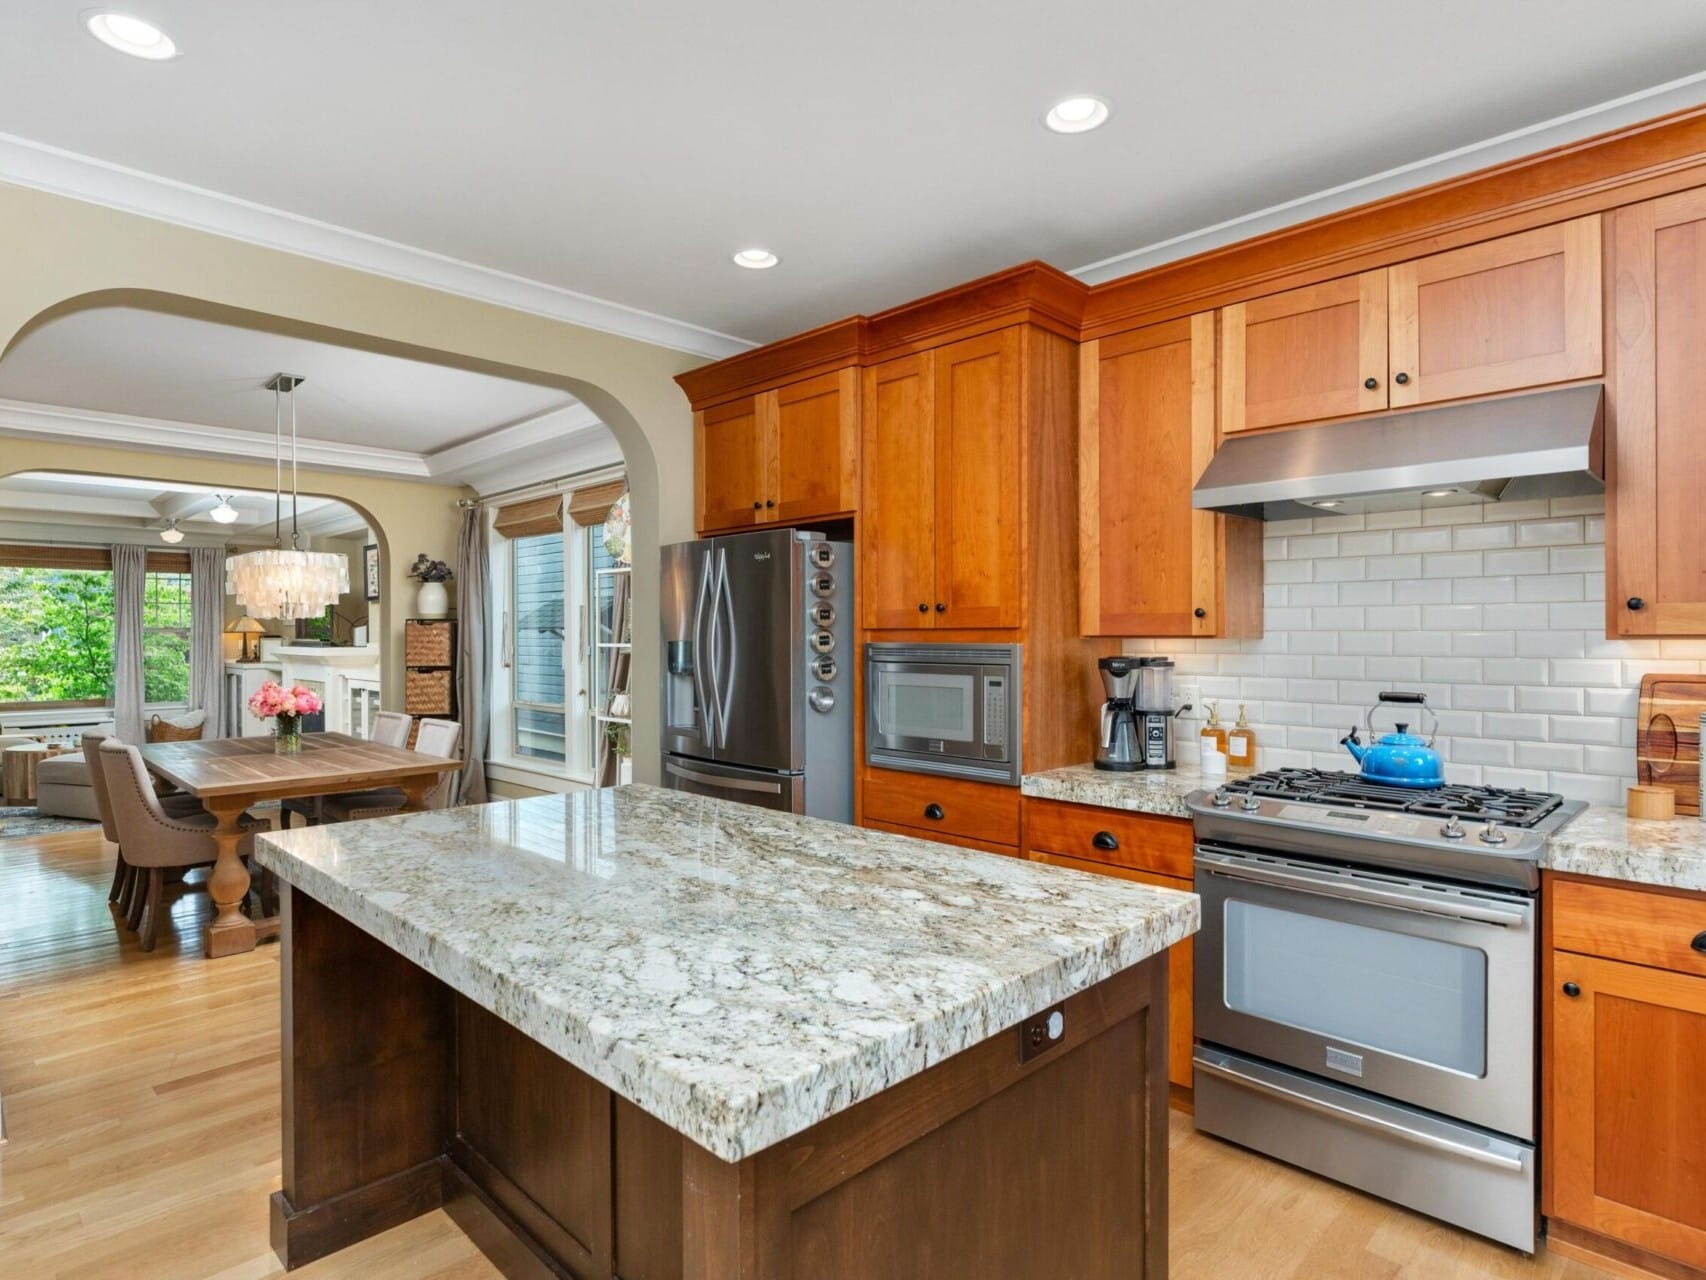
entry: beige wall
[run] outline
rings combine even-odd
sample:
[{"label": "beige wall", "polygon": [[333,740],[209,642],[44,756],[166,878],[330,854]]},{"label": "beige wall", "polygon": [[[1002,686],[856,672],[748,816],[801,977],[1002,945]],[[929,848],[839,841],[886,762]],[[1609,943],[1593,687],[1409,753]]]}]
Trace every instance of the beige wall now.
[{"label": "beige wall", "polygon": [[[692,535],[692,415],[672,375],[702,362],[696,357],[637,341],[32,190],[0,183],[0,352],[43,313],[101,304],[164,305],[195,314],[558,385],[579,397],[609,426],[624,451],[635,513],[634,635],[635,764],[640,780],[658,780],[658,634],[658,545]],[[454,548],[453,492],[389,479],[303,473],[302,489],[354,501],[372,518],[386,548],[385,599],[396,602],[409,587],[402,574],[415,549]],[[0,438],[0,474],[47,467],[199,480],[212,474],[264,489],[271,481],[255,466]],[[394,689],[401,660],[400,625],[388,622],[384,655],[387,691]],[[551,458],[540,456],[540,475],[554,474]]]}]

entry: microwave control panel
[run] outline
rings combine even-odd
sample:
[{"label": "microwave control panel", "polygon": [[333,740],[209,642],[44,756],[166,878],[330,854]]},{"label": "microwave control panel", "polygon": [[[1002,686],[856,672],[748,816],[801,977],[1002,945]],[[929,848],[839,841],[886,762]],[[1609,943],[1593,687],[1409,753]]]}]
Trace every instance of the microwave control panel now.
[{"label": "microwave control panel", "polygon": [[984,681],[984,745],[1001,747],[1006,745],[1007,707],[1006,680],[999,676],[987,676]]}]

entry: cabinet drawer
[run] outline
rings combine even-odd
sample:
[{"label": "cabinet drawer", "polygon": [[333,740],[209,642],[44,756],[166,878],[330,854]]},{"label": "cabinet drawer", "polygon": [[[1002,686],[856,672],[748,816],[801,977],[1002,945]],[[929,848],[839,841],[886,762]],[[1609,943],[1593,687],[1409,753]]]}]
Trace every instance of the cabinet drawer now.
[{"label": "cabinet drawer", "polygon": [[1552,882],[1552,938],[1554,949],[1594,955],[1706,977],[1706,895],[1684,896],[1559,879]]},{"label": "cabinet drawer", "polygon": [[1140,814],[1057,801],[1029,799],[1025,803],[1026,847],[1031,850],[1188,880],[1194,877],[1192,825],[1188,820]]},{"label": "cabinet drawer", "polygon": [[1020,857],[1020,850],[1015,846],[973,839],[938,830],[928,830],[867,818],[863,822],[863,826],[867,829],[932,841],[1012,857]]},{"label": "cabinet drawer", "polygon": [[1019,842],[1019,792],[1016,788],[887,770],[873,770],[864,781],[862,818],[913,829],[926,834],[942,833],[1016,848]]}]

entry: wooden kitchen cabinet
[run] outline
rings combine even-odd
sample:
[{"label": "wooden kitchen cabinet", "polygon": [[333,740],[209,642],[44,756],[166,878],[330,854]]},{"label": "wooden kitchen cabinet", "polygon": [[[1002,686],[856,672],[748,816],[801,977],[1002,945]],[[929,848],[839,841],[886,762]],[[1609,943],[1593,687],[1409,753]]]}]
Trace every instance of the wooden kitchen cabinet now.
[{"label": "wooden kitchen cabinet", "polygon": [[[1023,810],[1025,851],[1029,860],[1193,893],[1192,828],[1190,821],[1026,797]],[[1190,938],[1169,948],[1169,1082],[1183,1089],[1193,1088],[1194,986],[1194,943]]]},{"label": "wooden kitchen cabinet", "polygon": [[863,441],[864,622],[870,629],[1006,629],[1020,626],[1021,340],[1018,328],[1007,328],[866,369]]},{"label": "wooden kitchen cabinet", "polygon": [[1600,376],[1602,367],[1601,220],[1593,215],[1398,264],[1389,269],[1391,406],[1398,408]]},{"label": "wooden kitchen cabinet", "polygon": [[1203,313],[1089,342],[1080,346],[1080,630],[1084,635],[1212,637],[1260,636],[1262,625],[1262,555],[1260,522],[1193,509],[1190,490],[1214,453],[1215,441],[1215,316]]},{"label": "wooden kitchen cabinet", "polygon": [[1706,635],[1706,505],[1700,501],[1700,478],[1706,474],[1706,433],[1701,426],[1701,406],[1706,403],[1706,314],[1706,190],[1696,189],[1620,209],[1610,216],[1609,307],[1613,320],[1607,372],[1611,401],[1607,450],[1607,629],[1614,637]]},{"label": "wooden kitchen cabinet", "polygon": [[1706,959],[1691,943],[1706,930],[1706,896],[1630,889],[1550,877],[1551,942],[1546,1066],[1547,1201],[1554,1240],[1605,1254],[1607,1241],[1706,1268]]},{"label": "wooden kitchen cabinet", "polygon": [[697,499],[696,526],[700,532],[733,530],[762,524],[833,518],[852,514],[857,502],[859,396],[857,371],[850,367],[708,408],[695,414]]},{"label": "wooden kitchen cabinet", "polygon": [[1222,430],[1227,433],[1270,426],[1308,422],[1378,410],[1387,407],[1388,316],[1387,271],[1377,270],[1228,306],[1221,311],[1221,396]]}]

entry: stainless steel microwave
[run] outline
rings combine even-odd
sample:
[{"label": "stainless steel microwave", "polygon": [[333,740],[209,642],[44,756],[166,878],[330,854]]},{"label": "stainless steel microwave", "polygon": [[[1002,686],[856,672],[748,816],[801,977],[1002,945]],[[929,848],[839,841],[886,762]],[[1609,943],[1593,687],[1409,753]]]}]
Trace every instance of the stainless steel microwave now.
[{"label": "stainless steel microwave", "polygon": [[866,762],[880,767],[1018,785],[1021,777],[1021,645],[870,643],[866,645]]}]

